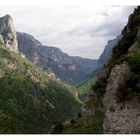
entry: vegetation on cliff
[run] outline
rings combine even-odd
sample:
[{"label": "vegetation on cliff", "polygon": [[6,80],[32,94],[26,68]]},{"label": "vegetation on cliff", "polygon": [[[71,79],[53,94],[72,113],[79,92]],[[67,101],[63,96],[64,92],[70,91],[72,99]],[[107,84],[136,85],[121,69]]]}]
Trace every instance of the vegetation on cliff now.
[{"label": "vegetation on cliff", "polygon": [[33,64],[29,61],[27,59],[23,58],[17,53],[9,51],[2,44],[0,47],[0,104],[0,133],[40,133],[47,133],[50,127],[54,122],[58,121],[62,122],[71,117],[78,111],[81,105],[66,85],[54,79],[52,79],[45,73],[44,73],[42,69]]},{"label": "vegetation on cliff", "polygon": [[[134,13],[130,15],[128,23],[122,32],[122,37],[116,46],[114,47],[112,57],[109,62],[101,71],[97,76],[96,80],[90,89],[91,91],[86,98],[80,114],[79,112],[79,118],[73,119],[74,121],[68,123],[66,122],[62,124],[63,128],[60,133],[95,133],[93,134],[100,133],[139,133],[139,126],[135,123],[133,119],[139,122],[139,114],[140,94],[140,54],[140,7],[137,7],[134,11]],[[107,101],[105,105],[105,97]],[[131,124],[131,127],[126,127]],[[119,70],[120,67],[123,70]],[[113,79],[114,76],[117,79]],[[99,115],[96,114],[97,111]],[[125,73],[126,71],[126,75],[124,75]],[[124,70],[127,69],[127,71]]]}]

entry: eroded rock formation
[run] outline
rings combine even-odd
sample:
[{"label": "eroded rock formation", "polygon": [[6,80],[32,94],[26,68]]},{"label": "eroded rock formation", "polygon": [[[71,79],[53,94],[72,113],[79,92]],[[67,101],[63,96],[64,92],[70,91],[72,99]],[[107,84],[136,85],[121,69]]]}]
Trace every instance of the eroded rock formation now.
[{"label": "eroded rock formation", "polygon": [[1,36],[0,38],[0,42],[5,44],[6,48],[7,48],[11,51],[19,52],[18,51],[17,37],[16,32],[14,26],[13,21],[11,17],[12,16],[7,15],[1,18],[0,19],[0,32]]}]

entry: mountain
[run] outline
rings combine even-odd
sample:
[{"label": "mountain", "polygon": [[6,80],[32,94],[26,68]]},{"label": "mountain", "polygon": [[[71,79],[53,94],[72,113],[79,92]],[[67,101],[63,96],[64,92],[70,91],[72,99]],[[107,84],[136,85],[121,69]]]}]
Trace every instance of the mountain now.
[{"label": "mountain", "polygon": [[0,34],[1,32],[0,41],[0,133],[13,134],[18,133],[22,134],[26,133],[31,134],[36,134],[47,133],[52,124],[58,121],[59,122],[65,121],[66,119],[70,118],[77,112],[78,112],[81,105],[73,88],[72,90],[69,85],[63,83],[45,72],[39,67],[35,65],[24,57],[19,51],[17,45],[16,34],[12,18],[8,15],[0,18]]},{"label": "mountain", "polygon": [[103,67],[106,63],[107,65],[107,63],[111,57],[112,56],[112,52],[113,48],[117,45],[118,41],[120,40],[122,36],[120,35],[118,36],[114,39],[113,40],[109,40],[106,46],[105,47],[105,48],[99,58],[97,62],[99,66]]},{"label": "mountain", "polygon": [[95,70],[97,66],[97,60],[86,59],[79,57],[74,57],[62,52],[59,48],[47,46],[42,45],[41,43],[32,36],[28,34],[24,33],[17,32],[17,37],[18,41],[19,49],[26,57],[34,63],[39,65],[45,70],[50,70],[50,69],[54,72],[57,77],[64,81],[68,82],[69,84],[76,85],[82,81],[85,77],[87,75]]},{"label": "mountain", "polygon": [[17,38],[16,31],[14,27],[13,22],[10,16],[11,15],[7,15],[4,17],[0,18],[0,39],[3,45],[3,43],[4,43],[8,49],[16,52],[18,51]]},{"label": "mountain", "polygon": [[91,85],[94,81],[97,78],[95,78],[98,73],[101,73],[99,72],[103,70],[102,69],[104,66],[105,64],[106,66],[111,58],[113,49],[117,44],[121,38],[123,36],[121,35],[120,35],[115,38],[116,39],[110,40],[108,41],[106,46],[105,47],[105,48],[97,61],[97,66],[95,70],[91,73],[87,75],[86,76],[84,80],[78,85],[77,86],[79,97],[82,100],[84,100],[86,96],[90,89]]},{"label": "mountain", "polygon": [[[90,88],[90,90],[87,96],[81,109],[81,113],[79,113],[76,117],[61,124],[54,125],[50,130],[49,133],[91,133],[97,134],[101,133],[110,134],[140,134],[140,7],[137,7],[134,11],[129,17],[127,24],[122,31],[122,37],[115,47],[113,49],[112,57],[109,61],[107,65],[105,65],[101,72],[96,76],[96,79]],[[61,129],[57,129],[61,127]]]}]

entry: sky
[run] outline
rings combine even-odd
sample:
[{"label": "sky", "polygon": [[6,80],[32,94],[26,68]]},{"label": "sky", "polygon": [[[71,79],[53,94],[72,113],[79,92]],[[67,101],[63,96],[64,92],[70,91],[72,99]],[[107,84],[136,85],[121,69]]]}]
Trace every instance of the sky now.
[{"label": "sky", "polygon": [[120,35],[121,31],[126,24],[128,20],[128,16],[132,13],[135,7],[133,6],[106,6],[80,5],[52,5],[48,6],[0,6],[0,15],[1,17],[7,14],[11,15],[13,19],[16,30],[20,32],[24,32],[32,35],[44,45],[52,46],[60,48],[64,52],[73,56],[80,56],[85,58],[98,59],[107,43],[107,41],[116,38],[117,35]]}]

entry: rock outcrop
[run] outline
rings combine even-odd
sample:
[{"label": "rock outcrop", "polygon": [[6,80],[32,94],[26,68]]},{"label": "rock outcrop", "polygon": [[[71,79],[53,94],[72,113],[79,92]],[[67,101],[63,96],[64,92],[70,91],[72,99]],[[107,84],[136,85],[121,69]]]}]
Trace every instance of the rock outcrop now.
[{"label": "rock outcrop", "polygon": [[83,116],[93,116],[98,109],[99,111],[99,104],[100,104],[96,94],[95,95],[94,91],[91,90],[88,94],[86,98],[83,107],[82,105],[81,114]]},{"label": "rock outcrop", "polygon": [[[139,96],[140,90],[140,81],[139,77],[140,75],[139,71],[140,67],[140,45],[139,41],[140,33],[139,29],[140,19],[139,17],[140,13],[140,7],[138,7],[130,17],[127,25],[122,32],[122,37],[119,42],[115,47],[113,51],[112,57],[107,66],[104,67],[105,74],[104,75],[102,70],[101,73],[103,76],[104,80],[98,79],[97,80],[93,85],[93,91],[95,95],[93,96],[99,97],[98,101],[103,104],[104,114],[104,120],[102,125],[105,134],[135,134],[140,133],[140,94]],[[94,101],[95,99],[94,98],[90,98],[90,100]],[[88,107],[90,108],[90,109],[95,107],[92,106]],[[99,100],[101,96],[103,100]],[[85,102],[85,106],[87,104],[86,100]],[[88,96],[87,99],[89,98]],[[88,111],[87,114],[88,116]]]},{"label": "rock outcrop", "polygon": [[16,31],[14,27],[13,21],[11,17],[12,16],[7,15],[1,18],[0,19],[0,32],[1,36],[0,37],[0,42],[3,44],[4,43],[6,47],[7,48],[11,51],[19,52],[18,51],[18,47],[17,38]]},{"label": "rock outcrop", "polygon": [[125,27],[122,32],[122,37],[113,49],[112,57],[111,58],[107,65],[104,66],[102,70],[97,76],[96,81],[92,85],[89,93],[86,98],[79,118],[75,119],[78,126],[76,127],[70,124],[67,126],[63,125],[63,129],[61,133],[80,133],[78,132],[91,133],[120,134],[140,134],[140,31],[139,27],[140,23],[140,6],[134,10],[134,12],[129,18],[128,23]]},{"label": "rock outcrop", "polygon": [[138,100],[138,99],[131,101],[126,101],[120,100],[121,96],[124,96],[122,95],[118,95],[122,92],[119,91],[119,88],[125,85],[126,76],[130,75],[130,68],[127,63],[122,63],[124,64],[117,65],[112,69],[108,82],[105,95],[104,96],[103,102],[105,111],[104,130],[104,133],[112,133],[110,134],[117,133],[123,133],[121,134],[128,133],[140,133],[140,104]]}]

